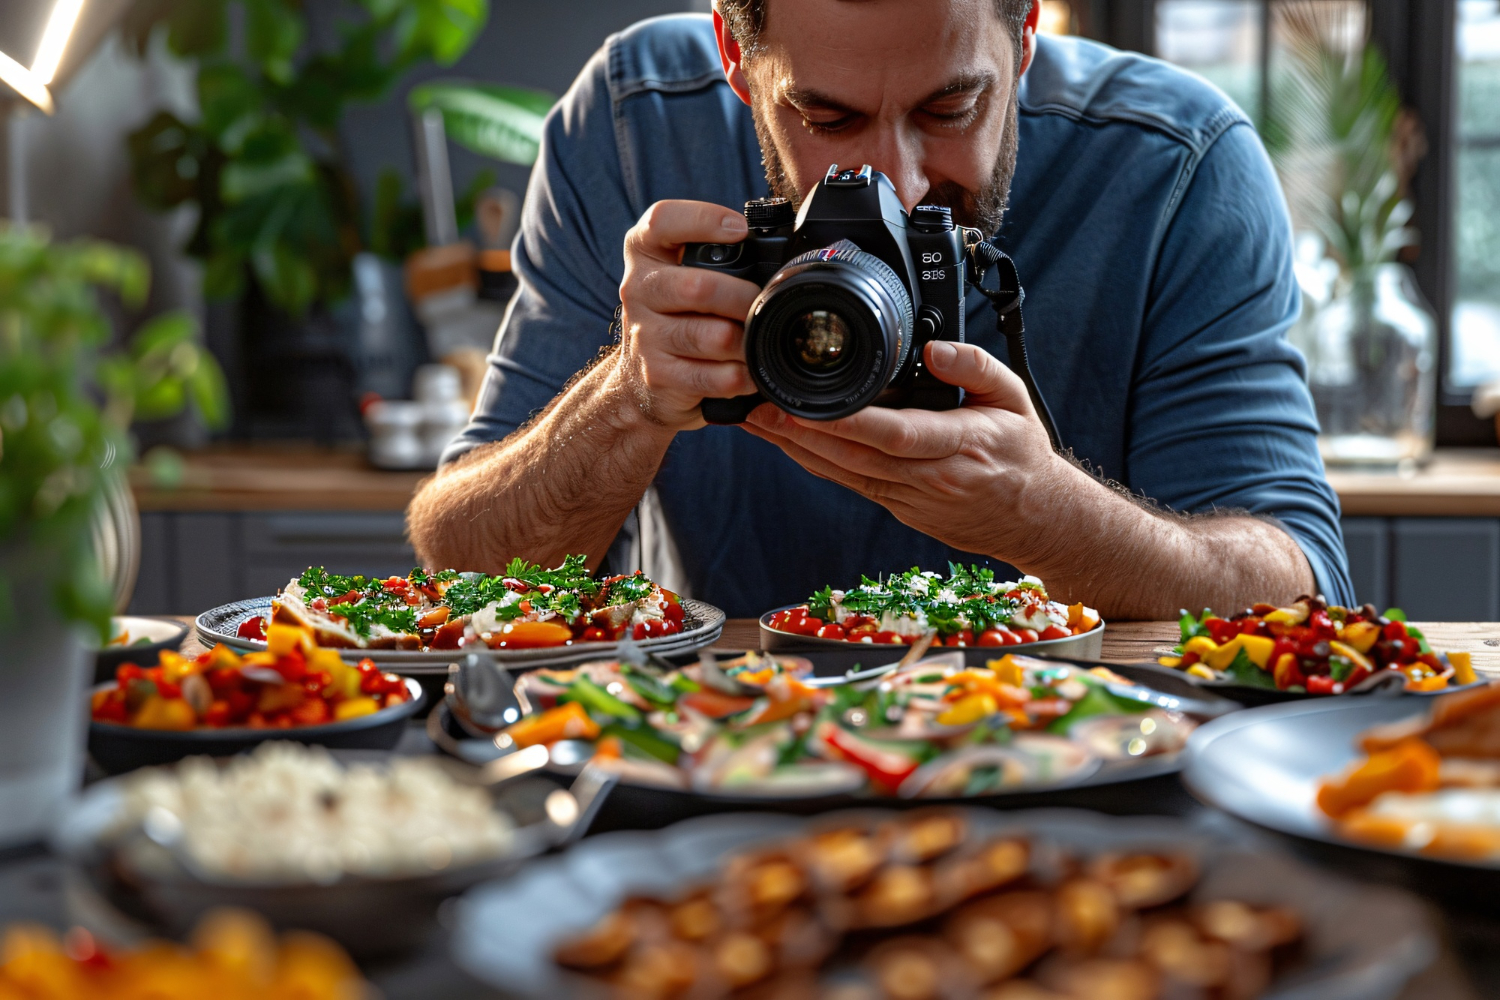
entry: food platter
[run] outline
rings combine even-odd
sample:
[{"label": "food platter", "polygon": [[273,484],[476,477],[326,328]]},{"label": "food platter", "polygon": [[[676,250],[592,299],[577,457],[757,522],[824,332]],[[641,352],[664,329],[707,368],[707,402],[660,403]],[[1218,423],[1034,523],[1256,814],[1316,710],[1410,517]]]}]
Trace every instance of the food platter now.
[{"label": "food platter", "polygon": [[1433,702],[1411,698],[1339,698],[1250,709],[1220,718],[1196,731],[1189,738],[1182,777],[1189,790],[1202,801],[1249,822],[1293,838],[1317,857],[1355,872],[1404,886],[1466,909],[1495,912],[1500,892],[1500,861],[1465,861],[1357,842],[1342,837],[1316,804],[1319,784],[1359,758],[1358,737],[1367,729],[1417,716]]},{"label": "food platter", "polygon": [[[1098,659],[1102,652],[1105,623],[1101,622],[1090,631],[1064,638],[1034,641],[1018,646],[1001,647],[973,646],[963,648],[966,660],[977,664],[1008,651],[1033,655],[1057,656],[1080,659]],[[868,644],[793,634],[770,627],[772,617],[798,606],[786,605],[767,612],[759,618],[761,649],[768,651],[801,652],[816,650],[860,650],[867,656],[878,656],[882,650],[891,650],[890,659],[898,659],[905,648],[900,645]]]},{"label": "food platter", "polygon": [[[269,740],[286,740],[335,748],[389,750],[398,743],[410,720],[427,706],[426,695],[417,679],[405,678],[408,700],[360,717],[329,723],[288,728],[198,728],[181,731],[143,728],[111,722],[89,721],[88,754],[108,774],[118,774],[141,767],[171,763],[189,755],[227,756],[250,750]],[[113,682],[96,686],[95,691],[114,688]]]},{"label": "food platter", "polygon": [[[972,809],[955,811],[984,836],[1024,835],[1052,850],[1093,854],[1134,850],[1183,852],[1193,857],[1203,872],[1195,899],[1233,898],[1295,908],[1305,927],[1306,953],[1264,996],[1284,1000],[1340,997],[1346,1000],[1386,1000],[1434,959],[1435,940],[1419,905],[1405,895],[1355,885],[1308,869],[1278,854],[1247,849],[1170,820],[1155,818],[1110,818],[1067,810],[1042,810],[1004,814]],[[540,860],[513,878],[476,887],[460,900],[452,946],[454,959],[469,973],[513,996],[610,996],[596,981],[562,969],[550,959],[558,945],[591,927],[628,897],[647,895],[670,899],[714,876],[730,856],[834,822],[877,821],[890,813],[864,811],[807,822],[784,816],[731,814],[688,821],[652,834],[618,833],[587,839],[562,856]]]},{"label": "food platter", "polygon": [[[256,651],[265,649],[265,641],[242,638],[236,633],[240,625],[249,619],[269,616],[274,598],[269,596],[229,603],[203,612],[195,621],[197,637],[206,645],[223,644],[239,650]],[[681,601],[684,613],[683,630],[673,635],[644,639],[636,643],[642,649],[662,655],[693,651],[713,644],[722,632],[726,617],[724,612],[704,602],[686,598]],[[615,655],[621,644],[610,642],[580,642],[568,646],[520,650],[491,650],[481,647],[478,651],[511,668],[552,667]],[[351,649],[340,650],[347,660],[371,659],[383,669],[411,675],[446,673],[449,664],[470,650]]]}]

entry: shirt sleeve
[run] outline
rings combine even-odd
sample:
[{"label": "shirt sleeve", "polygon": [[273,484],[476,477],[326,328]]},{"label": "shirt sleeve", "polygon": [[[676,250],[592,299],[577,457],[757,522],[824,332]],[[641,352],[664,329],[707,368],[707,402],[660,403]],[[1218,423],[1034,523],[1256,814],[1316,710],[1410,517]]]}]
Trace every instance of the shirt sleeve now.
[{"label": "shirt sleeve", "polygon": [[1178,512],[1237,510],[1274,519],[1300,545],[1327,600],[1348,606],[1355,602],[1339,520],[1338,499],[1326,480],[1316,441],[1318,426],[1307,384],[1304,358],[1285,338],[1301,307],[1294,275],[1289,219],[1274,172],[1252,127],[1242,123],[1230,126],[1205,152],[1164,227],[1147,312],[1128,420],[1127,483]]},{"label": "shirt sleeve", "polygon": [[623,236],[635,220],[623,180],[614,130],[605,48],[594,57],[547,119],[540,154],[529,185],[520,229],[511,258],[519,286],[501,325],[470,424],[447,446],[442,461],[449,463],[480,444],[505,438],[548,404],[575,374],[587,366],[610,341],[608,330],[618,301],[611,294],[623,278]]}]

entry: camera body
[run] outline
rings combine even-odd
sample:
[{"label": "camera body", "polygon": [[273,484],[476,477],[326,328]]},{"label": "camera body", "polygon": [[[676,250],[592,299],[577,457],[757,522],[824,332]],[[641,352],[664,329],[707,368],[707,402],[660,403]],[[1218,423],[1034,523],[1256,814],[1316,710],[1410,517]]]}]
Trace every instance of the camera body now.
[{"label": "camera body", "polygon": [[746,359],[758,393],[731,399],[705,399],[702,412],[709,423],[739,423],[760,403],[768,400],[796,416],[835,420],[870,405],[946,410],[962,405],[963,391],[932,376],[923,363],[925,344],[933,339],[964,341],[966,257],[962,234],[945,206],[918,206],[908,217],[888,177],[866,166],[854,171],[833,165],[795,214],[784,198],[757,199],[744,207],[750,235],[738,244],[689,244],[684,248],[683,265],[732,274],[762,287],[744,323]]}]

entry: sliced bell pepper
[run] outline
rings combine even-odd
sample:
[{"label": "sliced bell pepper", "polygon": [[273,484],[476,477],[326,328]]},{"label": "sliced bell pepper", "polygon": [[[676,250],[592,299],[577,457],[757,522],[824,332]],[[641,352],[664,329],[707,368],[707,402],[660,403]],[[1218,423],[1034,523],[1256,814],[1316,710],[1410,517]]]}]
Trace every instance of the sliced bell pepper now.
[{"label": "sliced bell pepper", "polygon": [[1434,790],[1439,787],[1440,756],[1428,743],[1414,737],[1402,741],[1390,749],[1373,753],[1365,760],[1340,777],[1324,782],[1317,794],[1318,807],[1327,815],[1337,818],[1372,801],[1385,791],[1421,792]]},{"label": "sliced bell pepper", "polygon": [[564,739],[596,739],[600,733],[600,726],[590,717],[582,704],[572,700],[541,713],[527,716],[508,727],[503,732],[513,740],[517,747],[525,747],[538,744],[548,744]]},{"label": "sliced bell pepper", "polygon": [[864,770],[872,782],[888,793],[894,793],[903,781],[919,768],[923,761],[915,750],[901,744],[871,740],[852,733],[826,719],[819,727],[818,734],[824,745],[837,757]]}]

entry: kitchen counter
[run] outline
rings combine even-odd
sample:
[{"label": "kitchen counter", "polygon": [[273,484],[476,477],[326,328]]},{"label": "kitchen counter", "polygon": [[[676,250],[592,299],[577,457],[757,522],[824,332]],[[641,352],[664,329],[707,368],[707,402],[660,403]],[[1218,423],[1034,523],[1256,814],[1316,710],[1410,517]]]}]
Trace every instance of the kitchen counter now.
[{"label": "kitchen counter", "polygon": [[[141,475],[132,476],[138,506],[144,511],[207,511],[326,510],[403,511],[426,473],[382,471],[369,466],[360,450],[319,449],[309,446],[219,446],[188,455],[183,483],[176,489],[155,488]],[[1331,471],[1328,478],[1340,497],[1345,516],[1500,516],[1500,449],[1439,450],[1428,466],[1407,477],[1393,473]]]}]

